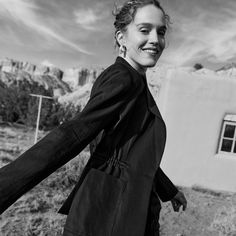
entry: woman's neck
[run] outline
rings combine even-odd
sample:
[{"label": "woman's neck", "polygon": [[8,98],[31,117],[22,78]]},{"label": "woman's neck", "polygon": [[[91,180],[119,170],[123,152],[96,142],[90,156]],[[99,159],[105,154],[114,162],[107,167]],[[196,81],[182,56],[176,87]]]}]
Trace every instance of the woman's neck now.
[{"label": "woman's neck", "polygon": [[125,60],[126,60],[128,64],[132,67],[139,73],[142,75],[146,76],[146,70],[147,70],[146,68],[138,67],[138,65],[137,65],[131,60],[127,57],[126,58],[123,54],[119,54],[119,57],[121,57]]}]

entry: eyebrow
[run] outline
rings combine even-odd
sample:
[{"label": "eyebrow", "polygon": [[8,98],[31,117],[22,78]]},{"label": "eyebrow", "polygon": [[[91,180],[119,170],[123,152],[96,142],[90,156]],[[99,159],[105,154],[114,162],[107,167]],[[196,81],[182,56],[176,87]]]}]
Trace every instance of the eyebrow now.
[{"label": "eyebrow", "polygon": [[[140,23],[136,25],[139,26],[145,26],[149,27],[153,25],[149,23]],[[167,30],[167,27],[164,25],[160,25],[159,28],[166,30]]]}]

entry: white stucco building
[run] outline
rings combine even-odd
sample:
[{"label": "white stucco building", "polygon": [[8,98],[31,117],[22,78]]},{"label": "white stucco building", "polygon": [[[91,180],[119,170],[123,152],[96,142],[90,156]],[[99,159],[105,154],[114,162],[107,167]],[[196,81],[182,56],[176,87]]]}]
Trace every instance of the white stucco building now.
[{"label": "white stucco building", "polygon": [[167,126],[167,140],[166,147],[162,163],[162,167],[175,184],[185,186],[191,186],[196,185],[217,190],[236,191],[236,87],[236,76],[232,74],[209,71],[204,69],[193,73],[189,70],[173,69],[167,71],[161,85],[160,93],[157,102]]}]

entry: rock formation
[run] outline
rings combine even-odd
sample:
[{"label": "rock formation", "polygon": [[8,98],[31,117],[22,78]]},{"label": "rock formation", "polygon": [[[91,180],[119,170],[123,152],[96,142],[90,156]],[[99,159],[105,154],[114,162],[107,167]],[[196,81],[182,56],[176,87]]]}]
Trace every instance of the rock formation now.
[{"label": "rock formation", "polygon": [[0,80],[8,85],[14,81],[21,80],[26,80],[31,83],[35,82],[43,86],[47,89],[52,88],[54,97],[61,96],[71,91],[69,85],[62,80],[63,76],[63,71],[57,68],[53,67],[42,66],[42,65],[37,66],[27,62],[21,62],[11,59],[4,59],[0,64]]},{"label": "rock formation", "polygon": [[69,84],[72,89],[76,89],[76,88],[84,85],[89,83],[93,83],[101,72],[104,70],[102,67],[91,68],[79,67],[75,67],[77,68],[73,68],[67,69],[64,71],[63,80],[64,81]]},{"label": "rock formation", "polygon": [[[31,82],[36,82],[45,87],[46,89],[53,88],[53,95],[59,98],[59,102],[67,104],[72,103],[79,105],[84,106],[89,98],[89,96],[92,85],[104,68],[100,67],[78,67],[66,69],[63,71],[56,67],[41,65],[34,65],[28,62],[21,62],[10,59],[4,59],[0,64],[0,82],[2,81],[6,85],[12,82],[12,80],[23,80],[25,79]],[[192,67],[179,67],[163,64],[159,64],[155,67],[148,70],[147,75],[148,84],[151,92],[156,100],[157,100],[161,89],[162,81],[167,77],[169,73],[180,70],[193,75],[196,74],[201,74],[207,77],[209,75],[218,75],[223,78],[236,78],[236,63],[232,63],[225,66],[216,71],[204,68],[197,70]]]}]

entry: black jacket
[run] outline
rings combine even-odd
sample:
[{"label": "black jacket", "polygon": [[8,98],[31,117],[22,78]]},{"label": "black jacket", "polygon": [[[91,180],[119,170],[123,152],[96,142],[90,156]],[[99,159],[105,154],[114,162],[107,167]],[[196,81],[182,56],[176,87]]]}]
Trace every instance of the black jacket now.
[{"label": "black jacket", "polygon": [[178,191],[159,167],[163,153],[166,139],[166,129],[165,124],[151,94],[148,89],[145,76],[141,75],[122,58],[118,57],[115,63],[108,68],[98,77],[93,86],[90,98],[85,108],[70,121],[60,125],[14,161],[0,170],[0,212],[4,211],[22,195],[78,154],[93,140],[100,134],[101,139],[88,162],[76,186],[60,210],[61,213],[68,214],[64,235],[99,236],[111,235],[116,236],[143,236],[145,231],[148,212],[150,208],[150,195],[158,195],[162,201],[169,201]]}]

